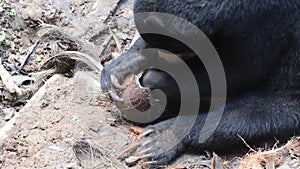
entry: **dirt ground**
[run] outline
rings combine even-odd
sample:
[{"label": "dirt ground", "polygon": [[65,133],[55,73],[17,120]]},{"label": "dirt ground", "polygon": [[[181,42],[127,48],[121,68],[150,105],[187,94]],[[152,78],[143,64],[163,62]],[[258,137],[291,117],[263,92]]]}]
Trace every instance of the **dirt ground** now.
[{"label": "dirt ground", "polygon": [[[10,111],[3,112],[0,125],[2,126],[1,133],[11,126],[14,128],[1,136],[8,135],[4,142],[1,137],[0,168],[117,168],[127,166],[116,160],[118,164],[113,164],[108,160],[102,160],[102,166],[92,159],[88,160],[88,164],[79,163],[72,148],[82,140],[86,141],[91,140],[100,144],[103,149],[104,156],[117,156],[117,151],[121,151],[120,147],[123,147],[130,142],[128,126],[115,124],[117,120],[111,113],[115,109],[109,101],[99,101],[99,91],[93,91],[98,86],[92,81],[87,81],[89,76],[79,72],[72,78],[55,75],[48,79],[48,77],[43,79],[46,83],[38,89],[34,90],[32,86],[23,83],[30,80],[20,71],[14,69],[14,65],[20,66],[27,59],[22,70],[28,76],[42,71],[41,67],[50,57],[60,52],[61,49],[54,50],[56,44],[44,43],[36,46],[36,42],[41,40],[40,25],[52,25],[57,26],[72,36],[81,40],[88,45],[93,42],[95,48],[101,48],[97,52],[98,57],[110,54],[115,49],[117,53],[127,48],[133,38],[135,31],[132,20],[132,13],[127,8],[131,7],[132,1],[123,2],[115,1],[84,0],[72,1],[65,0],[59,1],[27,1],[1,1],[1,31],[5,32],[7,41],[10,41],[11,45],[1,44],[0,51],[4,67],[9,71],[14,81],[16,76],[22,77],[20,87],[22,91],[26,91],[26,95],[18,96],[5,90],[5,85],[1,82],[1,110],[12,109],[14,115],[9,119],[5,118]],[[117,43],[111,38],[106,42],[112,32],[118,32],[113,35],[118,39]],[[34,52],[28,57],[32,47],[36,47]]]},{"label": "dirt ground", "polygon": [[[101,59],[110,59],[118,56],[127,49],[138,35],[134,26],[132,8],[133,0],[42,0],[38,1],[32,0],[6,0],[0,2],[0,66],[8,72],[8,81],[15,85],[11,90],[2,76],[7,74],[0,72],[1,77],[0,84],[0,168],[6,169],[49,168],[53,169],[108,168],[128,168],[124,161],[119,159],[120,155],[133,142],[138,139],[143,129],[123,121],[114,105],[101,91],[99,81],[101,69]],[[170,169],[195,168],[211,168],[215,169],[228,168],[236,168],[239,164],[243,164],[244,168],[255,168],[239,158],[222,157],[223,161],[216,155],[209,157],[203,155],[185,154],[179,158],[170,166],[161,166]],[[294,152],[300,152],[300,141],[296,139],[290,146],[282,149],[287,155],[284,162],[276,160],[269,162],[269,156],[257,157],[247,156],[243,159],[260,161],[256,168],[265,168],[270,163],[282,168],[296,168],[300,166],[299,159],[300,155]],[[130,168],[145,168],[139,164]]]}]

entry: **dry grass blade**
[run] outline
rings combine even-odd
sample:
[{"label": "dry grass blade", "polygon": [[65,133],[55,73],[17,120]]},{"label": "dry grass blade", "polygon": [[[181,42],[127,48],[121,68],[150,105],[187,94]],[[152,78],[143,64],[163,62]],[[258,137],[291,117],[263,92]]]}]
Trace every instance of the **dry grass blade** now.
[{"label": "dry grass blade", "polygon": [[72,34],[65,31],[55,26],[49,25],[42,25],[42,27],[40,31],[40,42],[42,43],[50,41],[56,41],[59,45],[63,47],[65,51],[77,51],[88,54],[89,55],[95,58],[100,56],[99,55],[102,53],[102,49],[96,46],[92,43],[84,41],[82,41],[78,38],[77,37],[73,37]]},{"label": "dry grass blade", "polygon": [[69,72],[76,67],[77,68],[83,70],[95,71],[96,72],[101,72],[102,68],[100,61],[87,54],[81,52],[71,51],[67,51],[59,54],[53,57],[48,60],[43,64],[42,69],[55,69],[57,74],[58,73],[65,73]]},{"label": "dry grass blade", "polygon": [[300,167],[299,159],[300,155],[300,138],[298,137],[299,138],[294,138],[291,140],[285,145],[279,148],[263,152],[259,152],[252,154],[247,155],[241,162],[241,165],[238,167],[241,169],[254,169],[252,168],[259,169],[263,169],[265,168],[272,169],[279,166],[283,165],[285,161],[296,161],[295,165],[297,165],[297,167]]},{"label": "dry grass blade", "polygon": [[85,141],[79,141],[73,146],[73,150],[77,159],[78,159],[80,163],[83,167],[88,169],[101,168],[111,168],[126,169],[122,166],[124,165],[116,159],[112,159],[114,158],[108,156],[109,152],[110,151],[106,150],[103,148],[93,145]]}]

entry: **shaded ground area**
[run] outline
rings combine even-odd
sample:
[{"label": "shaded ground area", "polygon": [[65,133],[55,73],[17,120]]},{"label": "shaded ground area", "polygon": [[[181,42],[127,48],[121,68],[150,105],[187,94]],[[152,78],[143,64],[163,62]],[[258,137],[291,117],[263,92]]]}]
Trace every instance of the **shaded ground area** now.
[{"label": "shaded ground area", "polygon": [[[124,161],[118,159],[130,145],[139,138],[143,129],[126,122],[120,117],[119,112],[101,91],[99,81],[101,69],[101,60],[111,59],[128,49],[133,40],[137,36],[133,20],[131,7],[134,0],[113,0],[109,1],[99,0],[43,0],[39,1],[31,0],[21,1],[8,0],[0,2],[0,74],[1,78],[0,83],[0,143],[1,147],[0,156],[0,168],[58,168],[128,168]],[[242,168],[299,168],[300,147],[299,138],[284,147],[266,152],[255,152],[241,160],[241,158],[232,158],[228,161],[222,160],[215,154],[210,157],[197,154],[186,154],[177,159],[172,166],[163,166],[171,169],[194,168],[209,168],[216,169],[237,167],[240,163]],[[141,163],[130,168],[144,168]],[[221,157],[226,160],[229,157]]]}]

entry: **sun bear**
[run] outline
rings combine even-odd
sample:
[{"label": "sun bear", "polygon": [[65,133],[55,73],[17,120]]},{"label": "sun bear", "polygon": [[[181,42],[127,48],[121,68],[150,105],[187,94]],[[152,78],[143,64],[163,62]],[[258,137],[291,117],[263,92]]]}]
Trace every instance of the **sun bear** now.
[{"label": "sun bear", "polygon": [[[173,123],[176,117],[165,119],[160,122],[149,125],[145,130],[144,143],[140,146],[139,156],[150,164],[164,164],[169,162],[189,148],[200,151],[207,150],[218,151],[226,151],[233,147],[239,147],[243,146],[242,138],[251,145],[270,139],[286,139],[300,132],[300,1],[296,0],[200,0],[134,0],[134,13],[156,12],[170,14],[184,19],[195,25],[209,38],[219,55],[225,71],[227,88],[227,98],[224,111],[221,119],[213,133],[203,142],[198,142],[201,131],[209,112],[207,108],[200,109],[195,124],[188,132],[187,136],[178,140],[178,144],[165,152],[160,151],[168,142],[158,142],[161,133],[169,128]],[[137,67],[142,64],[146,56],[142,55],[130,55],[134,52],[149,48],[160,48],[179,55],[194,73],[200,92],[202,105],[206,105],[205,99],[211,97],[211,85],[205,68],[190,48],[182,42],[167,36],[141,33],[141,38],[126,52],[104,67],[101,80],[102,88],[106,91],[112,91],[112,99],[118,99],[117,91],[122,90],[119,85],[112,84],[111,76],[116,77],[120,83],[129,75],[135,73]],[[140,79],[141,85],[153,89],[161,89],[166,95],[168,101],[166,111],[170,114],[176,113],[180,106],[180,92],[175,80],[167,73],[158,69],[151,68],[146,70]],[[161,27],[159,18],[156,22],[151,23]],[[136,20],[137,30],[142,22]]]}]

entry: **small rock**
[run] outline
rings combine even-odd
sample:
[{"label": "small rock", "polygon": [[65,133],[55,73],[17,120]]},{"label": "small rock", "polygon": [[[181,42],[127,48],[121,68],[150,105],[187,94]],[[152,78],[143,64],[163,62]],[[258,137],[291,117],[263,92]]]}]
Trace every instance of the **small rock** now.
[{"label": "small rock", "polygon": [[49,106],[49,102],[51,102],[47,100],[43,100],[40,107],[43,108],[45,108]]},{"label": "small rock", "polygon": [[30,7],[25,8],[23,13],[22,14],[22,18],[25,20],[30,18],[34,20],[38,20],[38,19],[42,18],[42,14],[43,10],[39,7],[37,6],[36,5],[34,10],[30,9],[32,8]]},{"label": "small rock", "polygon": [[14,62],[18,61],[19,58],[16,56],[18,55],[12,54],[10,56],[9,54],[8,61],[10,63],[16,63]]},{"label": "small rock", "polygon": [[280,169],[291,169],[286,163],[284,164],[277,168]]},{"label": "small rock", "polygon": [[76,165],[76,163],[70,163],[64,168],[69,169],[74,169]]},{"label": "small rock", "polygon": [[40,124],[36,122],[32,124],[29,128],[31,130],[39,128],[40,125],[38,125]]},{"label": "small rock", "polygon": [[89,127],[90,130],[96,133],[98,133],[100,131],[101,127],[100,125],[96,124],[91,124]]},{"label": "small rock", "polygon": [[59,105],[55,105],[52,107],[56,110],[59,110],[60,108],[60,106]]},{"label": "small rock", "polygon": [[74,140],[73,136],[72,138],[67,138],[63,140],[66,144],[67,143],[70,142]]},{"label": "small rock", "polygon": [[[3,117],[4,119],[5,115],[5,114],[2,107],[0,107],[0,113],[1,117]],[[0,91],[0,93],[1,93],[1,92]]]},{"label": "small rock", "polygon": [[19,86],[27,84],[33,83],[35,79],[31,77],[20,75],[16,75],[12,77],[14,81],[16,84],[17,85]]},{"label": "small rock", "polygon": [[10,119],[14,117],[15,113],[15,109],[13,108],[6,108],[8,109],[3,109],[3,111],[5,115],[4,119],[5,121],[9,121]]},{"label": "small rock", "polygon": [[130,156],[132,157],[129,157],[125,159],[125,163],[128,165],[132,165],[138,162],[141,158],[140,157],[136,157]]},{"label": "small rock", "polygon": [[[26,28],[26,26],[23,19],[25,19],[23,18],[25,17],[26,18],[26,17],[25,15],[24,17],[23,16],[17,15],[16,14],[14,21],[11,23],[13,30],[21,30]],[[28,18],[28,16],[27,18],[27,20]]]},{"label": "small rock", "polygon": [[44,123],[40,123],[42,124],[39,124],[39,129],[42,130],[46,130],[48,127],[48,125]]},{"label": "small rock", "polygon": [[121,32],[117,32],[119,33],[116,33],[116,36],[121,39],[124,40],[126,40],[128,37],[128,35]]},{"label": "small rock", "polygon": [[61,147],[56,145],[51,145],[53,146],[49,146],[48,149],[55,150],[55,151],[64,152],[65,150],[65,149]]},{"label": "small rock", "polygon": [[43,48],[37,48],[36,50],[36,54],[43,54],[45,52]]}]

